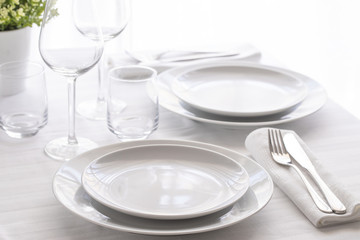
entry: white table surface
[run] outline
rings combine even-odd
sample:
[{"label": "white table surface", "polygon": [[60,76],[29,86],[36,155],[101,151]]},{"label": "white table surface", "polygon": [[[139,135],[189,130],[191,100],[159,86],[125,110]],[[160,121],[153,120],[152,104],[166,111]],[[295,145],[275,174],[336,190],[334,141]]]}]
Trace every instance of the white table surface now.
[{"label": "white table surface", "polygon": [[[43,148],[46,143],[54,138],[67,135],[67,108],[66,81],[48,70],[47,75],[49,102],[49,124],[34,137],[19,140],[10,138],[1,131],[0,139],[0,239],[8,240],[31,239],[159,239],[157,236],[147,236],[115,231],[98,226],[74,215],[60,204],[52,194],[52,179],[55,173],[62,163],[51,159],[44,155]],[[276,126],[282,128],[295,130],[329,169],[338,176],[339,180],[348,185],[351,190],[358,192],[360,187],[360,163],[359,159],[360,151],[360,120],[355,117],[333,102],[329,100],[321,110],[300,120]],[[253,216],[233,226],[212,232],[192,235],[165,237],[161,239],[225,239],[229,240],[246,239],[359,239],[360,233],[360,222],[345,224],[339,226],[316,229],[285,195],[276,186],[273,197],[265,208]],[[244,146],[245,137],[255,128],[227,129],[220,126],[195,122],[161,108],[159,129],[149,139],[179,139],[201,141],[226,147],[244,154],[248,154]],[[120,142],[108,131],[104,121],[91,121],[78,116],[76,124],[77,135],[89,138],[102,145]],[[78,89],[78,100],[84,99],[91,92],[95,91],[96,87],[86,80],[94,73],[94,71],[79,79]]]}]

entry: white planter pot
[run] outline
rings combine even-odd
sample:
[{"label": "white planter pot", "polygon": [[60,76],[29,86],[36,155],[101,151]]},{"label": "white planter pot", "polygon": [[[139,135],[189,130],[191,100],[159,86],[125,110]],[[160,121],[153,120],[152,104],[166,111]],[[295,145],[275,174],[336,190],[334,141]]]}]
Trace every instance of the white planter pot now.
[{"label": "white planter pot", "polygon": [[[29,27],[16,30],[4,31],[0,31],[0,66],[7,62],[20,61],[24,61],[29,59],[30,50],[31,44],[31,28]],[[5,95],[12,95],[18,93],[24,89],[24,82],[22,78],[15,79],[17,80],[4,78],[0,73],[0,94],[4,96]]]},{"label": "white planter pot", "polygon": [[20,29],[7,31],[0,31],[0,64],[5,62],[16,61],[23,61],[28,59],[30,53],[31,39],[31,28],[29,27]]}]

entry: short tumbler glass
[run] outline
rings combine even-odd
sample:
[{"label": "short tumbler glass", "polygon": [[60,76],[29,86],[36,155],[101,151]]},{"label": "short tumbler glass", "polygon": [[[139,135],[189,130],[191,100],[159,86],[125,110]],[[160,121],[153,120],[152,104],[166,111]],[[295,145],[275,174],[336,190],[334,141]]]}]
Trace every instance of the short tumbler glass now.
[{"label": "short tumbler glass", "polygon": [[20,62],[10,62],[0,65],[0,126],[9,137],[20,138],[28,137],[34,135],[47,124],[48,116],[46,85],[44,70],[44,67],[40,64],[28,61],[22,61]]},{"label": "short tumbler glass", "polygon": [[114,68],[110,71],[108,76],[109,80],[107,104],[107,123],[109,130],[113,133],[122,141],[126,141],[146,139],[151,133],[157,129],[159,121],[159,116],[158,97],[153,83],[157,76],[157,72],[151,68],[143,66],[124,66]]}]

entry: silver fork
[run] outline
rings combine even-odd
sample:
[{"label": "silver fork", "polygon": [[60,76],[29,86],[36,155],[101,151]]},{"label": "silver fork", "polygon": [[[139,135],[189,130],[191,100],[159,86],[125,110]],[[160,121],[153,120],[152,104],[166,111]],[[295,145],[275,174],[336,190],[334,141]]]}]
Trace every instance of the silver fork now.
[{"label": "silver fork", "polygon": [[277,129],[268,129],[268,136],[270,152],[273,160],[279,164],[288,166],[293,168],[297,172],[304,183],[309,193],[318,209],[326,213],[333,213],[332,209],[329,206],[320,196],[315,190],[313,186],[310,183],[305,176],[297,166],[293,164],[290,154],[288,153],[286,149],[282,138],[281,131]]}]

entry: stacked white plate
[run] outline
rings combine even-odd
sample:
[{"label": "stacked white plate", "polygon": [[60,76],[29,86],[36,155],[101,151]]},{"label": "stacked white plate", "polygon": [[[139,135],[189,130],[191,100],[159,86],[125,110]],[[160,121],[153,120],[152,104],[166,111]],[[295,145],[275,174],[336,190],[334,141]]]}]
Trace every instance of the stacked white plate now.
[{"label": "stacked white plate", "polygon": [[82,176],[83,187],[89,195],[101,204],[120,212],[135,216],[153,219],[183,219],[203,216],[223,209],[236,202],[248,190],[248,175],[243,167],[235,161],[222,154],[202,148],[190,146],[167,144],[145,146],[138,146],[120,150],[103,156],[90,163],[85,169]]},{"label": "stacked white plate", "polygon": [[110,228],[129,232],[154,235],[178,235],[209,231],[225,227],[238,222],[252,215],[264,207],[269,200],[273,190],[272,182],[268,174],[257,164],[248,158],[235,152],[216,146],[203,143],[185,141],[165,140],[145,140],[111,145],[93,150],[77,157],[64,164],[58,171],[54,177],[53,188],[55,195],[62,204],[76,214],[92,222]]},{"label": "stacked white plate", "polygon": [[174,68],[160,74],[156,82],[156,88],[159,93],[160,104],[167,109],[191,119],[203,122],[232,126],[254,126],[278,124],[298,119],[315,112],[322,107],[327,98],[325,91],[317,82],[303,75],[285,69],[254,63],[248,63],[236,61],[205,61],[205,62]]}]

